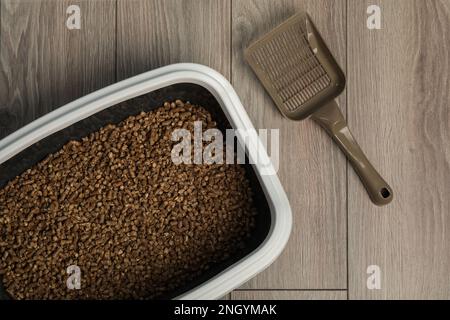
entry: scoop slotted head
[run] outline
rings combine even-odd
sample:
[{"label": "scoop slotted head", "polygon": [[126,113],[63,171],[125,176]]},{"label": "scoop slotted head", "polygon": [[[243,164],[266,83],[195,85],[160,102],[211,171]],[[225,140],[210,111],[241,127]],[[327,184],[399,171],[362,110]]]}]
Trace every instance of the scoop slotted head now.
[{"label": "scoop slotted head", "polygon": [[301,11],[251,45],[245,52],[245,58],[272,98],[283,115],[294,120],[301,120],[310,116],[324,128],[344,152],[362,181],[372,201],[378,205],[383,205],[392,201],[393,197],[392,189],[381,177],[368,160],[356,142],[347,126],[346,121],[334,99],[341,94],[345,87],[345,78],[344,74],[324,42],[308,15]]}]

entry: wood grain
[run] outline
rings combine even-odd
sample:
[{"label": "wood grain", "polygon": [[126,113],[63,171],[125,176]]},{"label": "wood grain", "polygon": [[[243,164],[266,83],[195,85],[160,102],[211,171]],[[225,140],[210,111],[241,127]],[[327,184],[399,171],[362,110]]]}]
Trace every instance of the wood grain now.
[{"label": "wood grain", "polygon": [[189,62],[200,63],[212,67],[229,78],[230,70],[230,1],[216,0],[153,0],[149,1],[143,0],[128,1],[118,0],[118,31],[117,35],[118,43],[117,51],[118,65],[117,73],[119,80],[133,75],[172,63],[183,62]]},{"label": "wood grain", "polygon": [[327,291],[323,290],[319,291],[306,291],[288,290],[290,291],[282,290],[261,290],[253,291],[239,290],[231,293],[231,300],[347,300],[347,293],[345,290],[341,291]]},{"label": "wood grain", "polygon": [[[115,4],[110,0],[90,1],[51,0],[21,1],[1,0],[0,74],[0,138],[14,131],[33,120],[70,101],[114,82],[115,78]],[[66,8],[73,4],[79,5],[81,10],[81,30],[68,30],[65,26],[67,17]]]},{"label": "wood grain", "polygon": [[[348,100],[349,125],[374,164],[391,184],[394,190],[394,202],[388,206],[379,209],[371,204],[355,174],[349,170],[349,293],[351,299],[450,299],[450,106],[450,1],[390,0],[372,1],[348,1],[348,57],[349,61]],[[369,4],[378,4],[382,11],[382,29],[369,31],[366,27],[366,10]],[[373,264],[380,266],[382,274],[382,290],[366,290],[367,266]]]},{"label": "wood grain", "polygon": [[[264,272],[243,286],[243,288],[262,289],[343,289],[347,288],[346,267],[346,165],[345,158],[327,135],[311,121],[296,122],[283,118],[252,72],[243,59],[243,50],[251,43],[299,10],[307,10],[316,24],[342,68],[346,70],[346,4],[345,0],[333,1],[297,1],[287,0],[274,2],[270,0],[234,0],[232,10],[233,49],[232,64],[232,82],[256,128],[280,128],[280,165],[279,176],[288,195],[294,216],[294,224],[290,240],[284,252],[276,262]],[[340,106],[345,113],[346,104],[345,93],[339,99]]]},{"label": "wood grain", "polygon": [[[281,156],[280,177],[290,199],[294,215],[294,226],[289,244],[283,254],[271,267],[231,295],[231,299],[346,299],[347,291],[256,290],[261,289],[346,289],[349,280],[349,298],[354,299],[450,299],[450,293],[450,31],[450,0],[335,0],[132,0],[77,0],[0,0],[0,139],[38,117],[76,98],[114,82],[142,72],[175,62],[198,62],[213,68],[230,78],[256,128],[280,128]],[[368,156],[394,189],[395,199],[391,205],[381,208],[372,205],[353,170],[347,167],[344,157],[328,136],[311,121],[295,122],[283,118],[244,61],[242,51],[254,40],[300,9],[308,11],[348,78],[348,91],[338,98],[341,108],[348,116],[349,126]],[[66,7],[77,3],[82,9],[82,29],[70,31],[65,27]],[[382,30],[371,31],[366,28],[367,6],[378,3],[382,10]],[[367,267],[373,264],[380,265],[382,273],[382,290],[366,289]],[[348,234],[348,280],[347,275],[347,230]]]}]

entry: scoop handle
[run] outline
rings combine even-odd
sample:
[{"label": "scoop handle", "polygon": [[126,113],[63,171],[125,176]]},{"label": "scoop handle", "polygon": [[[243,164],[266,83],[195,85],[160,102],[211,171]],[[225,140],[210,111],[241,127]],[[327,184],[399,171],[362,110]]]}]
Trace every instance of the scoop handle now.
[{"label": "scoop handle", "polygon": [[346,121],[340,110],[338,105],[334,99],[327,104],[316,111],[311,117],[314,120],[329,134],[342,150],[358,175],[373,203],[379,206],[385,205],[391,202],[393,198],[393,192],[391,188],[375,169],[369,161],[359,146],[349,129]]}]

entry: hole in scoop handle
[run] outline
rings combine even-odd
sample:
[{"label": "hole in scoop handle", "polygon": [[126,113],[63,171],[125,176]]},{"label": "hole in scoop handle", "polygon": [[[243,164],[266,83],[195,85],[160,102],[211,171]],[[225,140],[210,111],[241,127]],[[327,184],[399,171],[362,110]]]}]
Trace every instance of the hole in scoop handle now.
[{"label": "hole in scoop handle", "polygon": [[385,205],[391,202],[393,198],[393,192],[391,188],[375,169],[369,161],[361,149],[348,128],[347,123],[340,110],[336,102],[333,100],[318,110],[310,117],[314,120],[328,133],[339,146],[346,156],[365,187],[373,203],[380,206]]}]

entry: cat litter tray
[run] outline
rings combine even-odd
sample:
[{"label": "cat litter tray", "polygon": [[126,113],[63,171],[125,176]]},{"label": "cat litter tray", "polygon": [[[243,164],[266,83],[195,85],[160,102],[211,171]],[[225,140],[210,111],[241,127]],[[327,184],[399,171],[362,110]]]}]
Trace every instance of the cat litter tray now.
[{"label": "cat litter tray", "polygon": [[[224,119],[218,124],[221,129],[230,128],[248,130],[254,128],[236,93],[229,82],[219,73],[205,66],[194,64],[173,64],[125,80],[97,91],[59,108],[11,134],[0,141],[0,189],[12,179],[60,148],[70,140],[79,139],[99,129],[109,123],[117,123],[142,111],[148,112],[169,100],[180,99],[204,106],[218,119]],[[244,283],[269,266],[281,253],[289,238],[292,222],[291,211],[287,197],[277,176],[264,174],[263,168],[267,169],[267,161],[264,168],[257,164],[245,164],[246,173],[250,179],[255,196],[255,203],[257,207],[256,225],[242,252],[212,267],[198,278],[168,296],[175,299],[218,299]],[[247,147],[252,143],[258,145],[257,152],[247,154],[248,158],[269,159],[259,139],[252,141],[245,140],[238,130],[237,135],[238,143]],[[7,298],[6,292],[0,287],[0,297]]]}]

